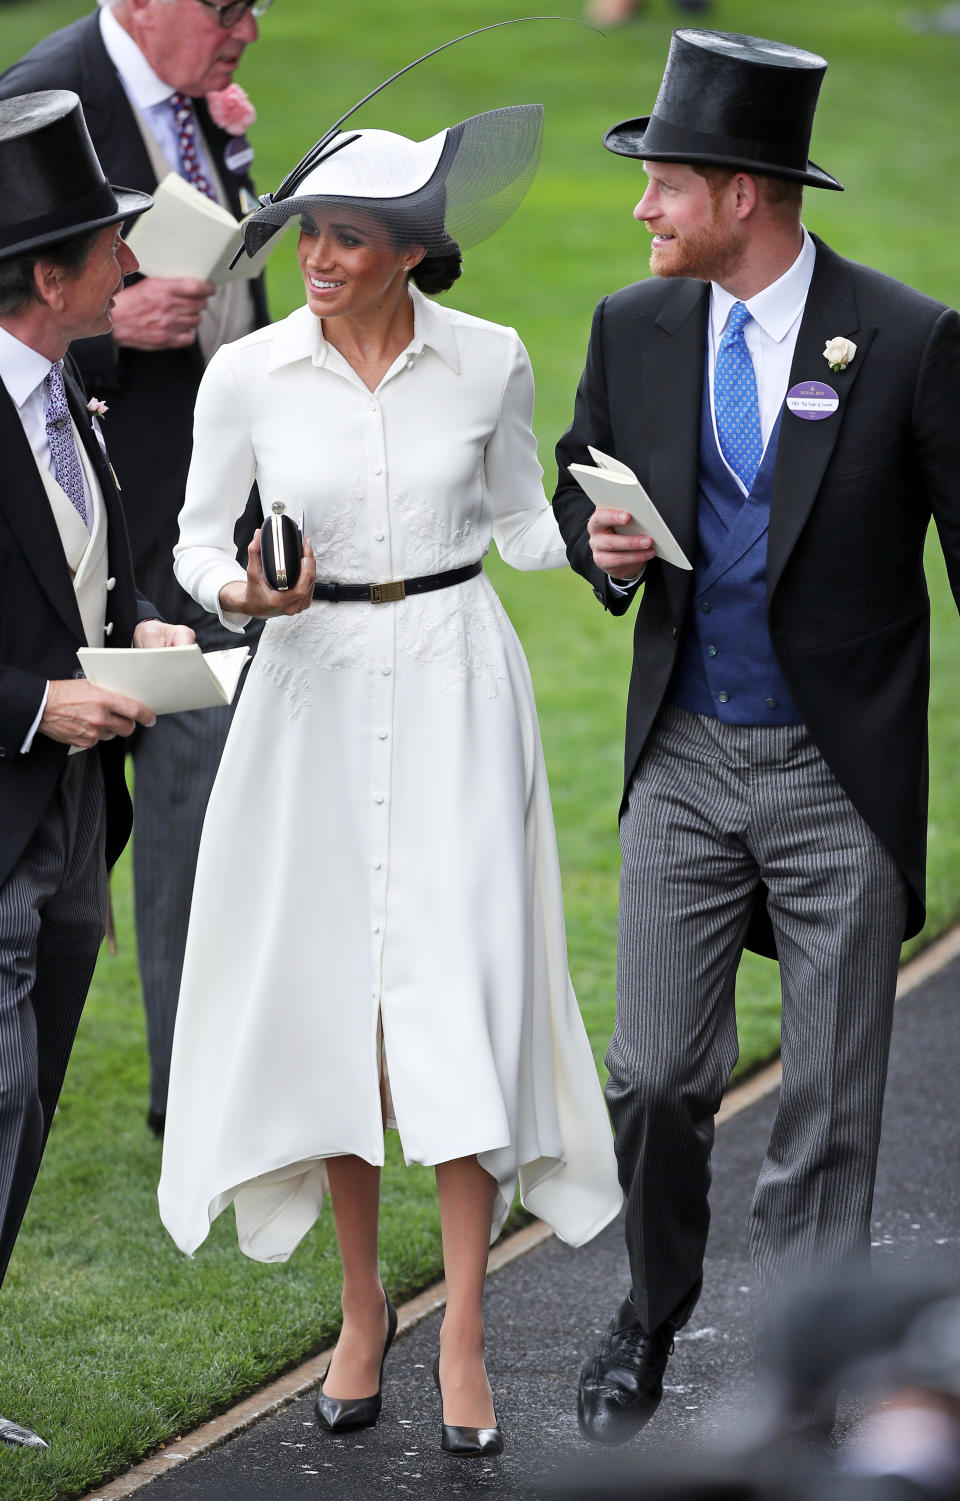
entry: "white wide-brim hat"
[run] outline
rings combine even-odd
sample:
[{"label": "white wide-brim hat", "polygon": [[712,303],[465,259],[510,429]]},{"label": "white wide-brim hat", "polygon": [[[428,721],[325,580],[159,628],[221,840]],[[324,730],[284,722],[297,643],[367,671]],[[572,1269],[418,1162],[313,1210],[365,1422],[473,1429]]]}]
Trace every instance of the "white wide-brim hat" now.
[{"label": "white wide-brim hat", "polygon": [[452,240],[461,250],[472,247],[499,229],[520,203],[535,176],[542,144],[543,106],[530,104],[502,108],[474,116],[419,142],[379,128],[337,133],[317,144],[273,194],[260,199],[261,207],[243,222],[244,249],[252,256],[293,216],[340,205],[355,208],[432,254],[448,251]]}]

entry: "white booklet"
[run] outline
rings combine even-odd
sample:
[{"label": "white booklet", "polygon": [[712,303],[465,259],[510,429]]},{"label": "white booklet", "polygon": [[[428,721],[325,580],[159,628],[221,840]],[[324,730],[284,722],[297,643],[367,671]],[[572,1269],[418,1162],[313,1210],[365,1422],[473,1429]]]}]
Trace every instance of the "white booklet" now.
[{"label": "white booklet", "polygon": [[186,646],[155,648],[79,648],[77,655],[87,679],[98,686],[122,693],[160,714],[229,704],[234,697],[242,670],[251,653],[246,646],[203,653],[196,643]]},{"label": "white booklet", "polygon": [[243,243],[239,223],[229,211],[172,171],[153,189],[154,207],[139,217],[130,232],[127,241],[139,261],[143,275],[163,277],[193,277],[212,281],[218,284],[255,277],[282,236],[279,230],[253,258],[243,254],[232,272],[228,265]]},{"label": "white booklet", "polygon": [[618,532],[651,537],[659,558],[682,569],[690,570],[692,566],[642,485],[628,466],[588,445],[588,451],[597,467],[575,463],[568,467],[594,505],[628,511],[632,517],[630,521],[615,528]]}]

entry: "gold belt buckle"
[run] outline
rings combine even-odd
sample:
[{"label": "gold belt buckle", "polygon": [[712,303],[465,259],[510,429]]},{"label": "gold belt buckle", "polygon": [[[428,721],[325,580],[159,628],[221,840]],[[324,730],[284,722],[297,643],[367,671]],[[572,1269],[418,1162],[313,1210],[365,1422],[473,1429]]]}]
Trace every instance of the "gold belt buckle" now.
[{"label": "gold belt buckle", "polygon": [[370,601],[374,603],[393,602],[405,598],[405,584],[403,580],[370,585]]}]

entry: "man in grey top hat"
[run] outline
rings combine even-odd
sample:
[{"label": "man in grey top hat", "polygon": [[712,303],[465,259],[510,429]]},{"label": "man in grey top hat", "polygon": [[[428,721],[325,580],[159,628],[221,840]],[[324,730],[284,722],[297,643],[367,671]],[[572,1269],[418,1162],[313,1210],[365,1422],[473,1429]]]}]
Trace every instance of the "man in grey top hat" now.
[{"label": "man in grey top hat", "polygon": [[[110,645],[148,647],[190,644],[192,629],[160,622],[152,605],[136,594],[122,508],[96,417],[97,397],[89,402],[66,353],[72,340],[108,332],[116,296],[138,263],[121,238],[121,222],[151,207],[149,195],[109,185],[95,155],[75,93],[48,90],[0,103],[0,446],[4,457],[0,490],[0,1266],[2,1282],[34,1184],[105,926],[107,871],[128,838],[131,816],[123,769],[123,742],[137,726],[152,726],[155,716],[140,703],[85,681],[77,660],[77,647]],[[0,1442],[38,1448],[42,1438],[0,1416]]]},{"label": "man in grey top hat", "polygon": [[[607,1089],[627,1210],[631,1290],[580,1375],[581,1430],[597,1442],[622,1443],[656,1410],[672,1340],[699,1296],[706,1239],[713,1119],[738,1052],[733,987],[744,945],[778,957],[781,975],[783,1092],[751,1208],[750,1247],[763,1285],[800,1275],[814,1264],[865,1260],[900,944],[924,923],[929,611],[923,568],[923,539],[934,516],[956,596],[960,588],[960,317],[941,303],[840,257],[801,224],[801,187],[840,188],[807,154],[824,60],[788,45],[692,28],[675,33],[654,113],[607,131],[607,148],[641,160],[647,177],[635,215],[652,232],[651,278],[605,298],[597,308],[572,425],[559,444],[555,508],[572,563],[615,616],[639,600],[627,712],[617,1004]],[[622,461],[638,475],[692,565],[688,571],[659,559],[650,537],[622,532],[627,510],[591,506],[569,469],[591,446]]]}]

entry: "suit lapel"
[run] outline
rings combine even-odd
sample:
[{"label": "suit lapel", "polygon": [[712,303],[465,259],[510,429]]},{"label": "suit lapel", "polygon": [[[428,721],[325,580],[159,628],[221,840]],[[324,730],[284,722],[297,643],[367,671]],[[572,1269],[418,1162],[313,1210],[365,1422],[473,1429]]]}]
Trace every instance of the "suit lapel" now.
[{"label": "suit lapel", "polygon": [[[86,453],[90,460],[98,481],[106,514],[109,555],[113,559],[116,540],[121,533],[121,504],[118,492],[118,485],[113,469],[94,432],[92,418],[85,405],[83,391],[68,362],[64,366],[65,386],[70,409]],[[111,571],[116,571],[112,560]]]},{"label": "suit lapel", "polygon": [[148,192],[156,185],[157,179],[121,81],[103,43],[99,22],[99,10],[88,17],[81,44],[81,64],[84,80],[83,86],[84,114],[92,137],[98,150],[112,162],[108,175],[111,181]]},{"label": "suit lapel", "polygon": [[[789,556],[809,516],[838,437],[851,391],[865,360],[876,329],[861,329],[849,265],[815,237],[817,258],[796,344],[788,389],[801,382],[815,380],[830,386],[839,396],[839,410],[823,420],[810,421],[798,417],[784,407],[771,498],[767,569],[767,596],[771,599]],[[826,341],[837,336],[850,337],[857,345],[856,357],[845,371],[832,373],[822,356]]]},{"label": "suit lapel", "polygon": [[73,635],[81,641],[85,640],[75,594],[70,577],[59,532],[29,444],[15,406],[4,386],[0,382],[0,447],[4,455],[5,471],[4,482],[0,487],[0,505],[28,563],[41,586]]},{"label": "suit lapel", "polygon": [[[650,495],[688,558],[694,557],[697,545],[697,496],[699,445],[695,435],[699,433],[705,357],[706,320],[709,303],[709,285],[686,279],[674,285],[656,320],[645,326],[647,344],[640,367],[644,373],[643,387],[636,394],[644,415],[640,428],[647,436],[649,457],[643,456],[648,469]],[[675,619],[682,621],[692,577],[686,571],[664,567],[665,581]]]}]

